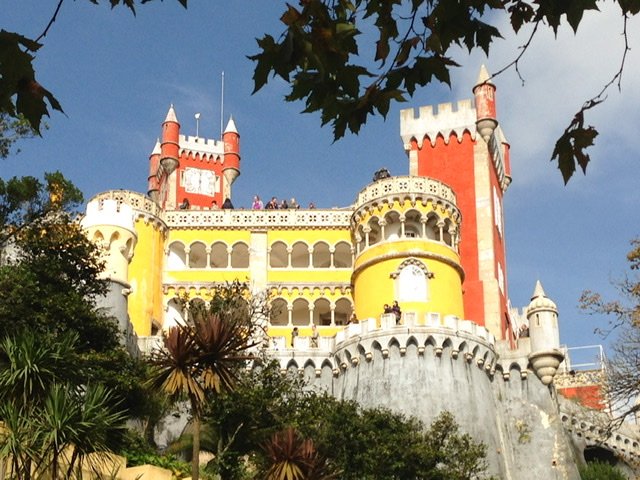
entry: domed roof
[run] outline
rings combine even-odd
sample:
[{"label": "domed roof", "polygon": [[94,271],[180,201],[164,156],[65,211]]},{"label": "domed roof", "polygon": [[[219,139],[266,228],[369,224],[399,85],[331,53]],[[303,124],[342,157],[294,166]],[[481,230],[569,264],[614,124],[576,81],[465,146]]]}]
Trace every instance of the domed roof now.
[{"label": "domed roof", "polygon": [[557,307],[555,303],[550,299],[546,295],[544,291],[540,281],[538,280],[535,287],[531,300],[527,310],[527,315],[536,311],[543,310],[552,311],[557,314]]}]

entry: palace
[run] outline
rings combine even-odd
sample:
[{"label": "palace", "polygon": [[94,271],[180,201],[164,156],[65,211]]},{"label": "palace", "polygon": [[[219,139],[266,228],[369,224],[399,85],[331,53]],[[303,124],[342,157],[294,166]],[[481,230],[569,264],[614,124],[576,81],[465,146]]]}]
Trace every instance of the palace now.
[{"label": "palace", "polygon": [[[82,222],[90,237],[104,247],[110,291],[103,301],[120,321],[130,346],[146,352],[162,344],[162,332],[182,319],[179,297],[208,299],[212,284],[247,279],[255,292],[268,292],[272,314],[268,321],[268,350],[286,369],[303,375],[308,382],[340,398],[353,399],[365,406],[385,406],[428,422],[444,409],[453,412],[462,428],[487,444],[489,471],[500,478],[523,479],[556,478],[579,479],[577,467],[590,447],[605,449],[630,466],[639,459],[639,443],[629,435],[604,436],[604,430],[585,409],[556,395],[560,389],[597,409],[607,407],[597,382],[580,383],[562,366],[565,353],[560,346],[557,308],[537,282],[529,305],[520,312],[509,304],[504,234],[503,199],[511,180],[509,146],[496,117],[496,89],[483,66],[471,100],[401,112],[400,133],[409,161],[407,176],[379,175],[354,196],[354,204],[336,209],[220,209],[227,199],[233,201],[232,186],[241,172],[240,134],[231,119],[220,140],[183,135],[173,105],[164,120],[161,136],[150,156],[147,194],[118,190],[105,192],[91,199]],[[401,313],[383,312],[383,305],[398,302]]]}]

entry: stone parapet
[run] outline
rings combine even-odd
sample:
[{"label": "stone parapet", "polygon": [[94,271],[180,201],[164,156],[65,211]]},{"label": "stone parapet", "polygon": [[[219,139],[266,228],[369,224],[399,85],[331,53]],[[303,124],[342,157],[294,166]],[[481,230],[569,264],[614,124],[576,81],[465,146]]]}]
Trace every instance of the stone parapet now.
[{"label": "stone parapet", "polygon": [[405,176],[394,176],[378,180],[370,184],[359,192],[357,197],[356,204],[359,207],[375,200],[396,198],[400,200],[410,199],[413,202],[421,202],[425,204],[430,200],[435,203],[445,201],[455,207],[456,201],[456,195],[450,187],[443,183],[437,180],[425,177]]},{"label": "stone parapet", "polygon": [[210,228],[229,229],[292,228],[329,229],[347,229],[352,212],[350,209],[330,210],[313,209],[309,210],[294,209],[286,210],[173,210],[165,212],[164,219],[170,228],[180,228],[203,229]]},{"label": "stone parapet", "polygon": [[162,216],[162,211],[160,207],[146,195],[136,192],[125,190],[108,190],[110,191],[103,192],[93,197],[89,203],[98,202],[98,205],[102,204],[105,200],[115,200],[119,207],[122,203],[128,205],[139,212],[148,214],[158,218]]},{"label": "stone parapet", "polygon": [[462,356],[468,363],[473,363],[490,374],[494,373],[498,358],[495,352],[495,337],[483,327],[469,321],[450,316],[441,321],[430,315],[426,316],[426,325],[413,325],[410,311],[403,315],[403,324],[397,325],[395,315],[391,314],[382,316],[379,322],[373,317],[360,322],[347,325],[333,337],[319,337],[317,346],[312,346],[309,337],[296,337],[294,348],[286,344],[285,337],[271,337],[267,351],[267,355],[278,360],[283,370],[294,368],[301,370],[311,364],[316,370],[316,375],[320,376],[320,369],[328,364],[336,376],[349,365],[355,366],[362,360],[369,361],[373,358],[372,349],[378,349],[384,354],[392,342],[400,345],[401,351],[411,344],[416,346],[418,354],[422,355],[429,348],[435,356],[441,355],[446,348],[452,357]]}]

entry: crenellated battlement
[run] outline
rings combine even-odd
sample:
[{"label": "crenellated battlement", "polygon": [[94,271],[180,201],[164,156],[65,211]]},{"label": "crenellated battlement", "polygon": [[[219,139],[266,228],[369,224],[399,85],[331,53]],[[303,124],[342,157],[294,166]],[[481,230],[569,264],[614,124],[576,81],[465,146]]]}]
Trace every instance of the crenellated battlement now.
[{"label": "crenellated battlement", "polygon": [[188,154],[191,153],[194,155],[198,153],[202,155],[211,155],[215,157],[224,154],[224,142],[219,140],[211,139],[195,136],[191,136],[179,135],[179,146],[181,155],[184,153]]},{"label": "crenellated battlement", "polygon": [[96,202],[100,205],[109,200],[115,200],[118,206],[123,204],[128,205],[136,211],[141,212],[158,217],[160,217],[162,213],[162,209],[153,201],[147,196],[141,193],[127,190],[109,190],[96,195],[90,200],[90,203]]},{"label": "crenellated battlement", "polygon": [[87,204],[86,213],[81,222],[82,227],[86,229],[94,227],[105,226],[119,227],[135,233],[134,222],[134,213],[132,207],[125,203],[120,203],[113,199],[100,199],[96,197]]},{"label": "crenellated battlement", "polygon": [[476,111],[470,99],[466,99],[457,102],[455,106],[451,103],[438,104],[436,114],[432,106],[419,107],[417,116],[414,108],[400,110],[400,131],[405,150],[409,150],[411,140],[415,138],[420,148],[426,137],[434,146],[438,135],[444,139],[445,144],[448,144],[452,134],[456,135],[458,142],[462,142],[463,134],[466,130],[474,140],[476,136]]},{"label": "crenellated battlement", "polygon": [[369,318],[359,323],[349,324],[333,337],[319,337],[317,346],[312,346],[310,337],[296,337],[295,348],[288,348],[285,337],[272,337],[267,353],[278,360],[283,370],[294,368],[302,370],[311,364],[319,377],[322,367],[329,366],[334,375],[339,375],[349,366],[354,367],[363,361],[371,361],[374,357],[374,350],[378,350],[383,358],[388,358],[389,345],[398,345],[403,355],[409,345],[414,345],[419,355],[429,352],[440,357],[446,349],[454,359],[461,355],[467,363],[474,364],[488,373],[493,374],[498,364],[498,357],[495,351],[495,338],[487,329],[468,320],[463,320],[453,316],[445,317],[441,323],[438,314],[427,316],[426,325],[415,325],[414,316],[409,312],[403,316],[403,325],[396,325],[395,315],[382,315],[379,325],[377,319]]}]

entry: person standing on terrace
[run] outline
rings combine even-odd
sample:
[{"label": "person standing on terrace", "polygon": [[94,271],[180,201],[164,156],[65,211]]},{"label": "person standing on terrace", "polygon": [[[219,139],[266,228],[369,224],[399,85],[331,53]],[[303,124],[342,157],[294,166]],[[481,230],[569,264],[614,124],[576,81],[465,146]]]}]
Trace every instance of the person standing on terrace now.
[{"label": "person standing on terrace", "polygon": [[255,195],[254,198],[252,206],[253,209],[259,210],[263,209],[263,203],[258,195]]}]

